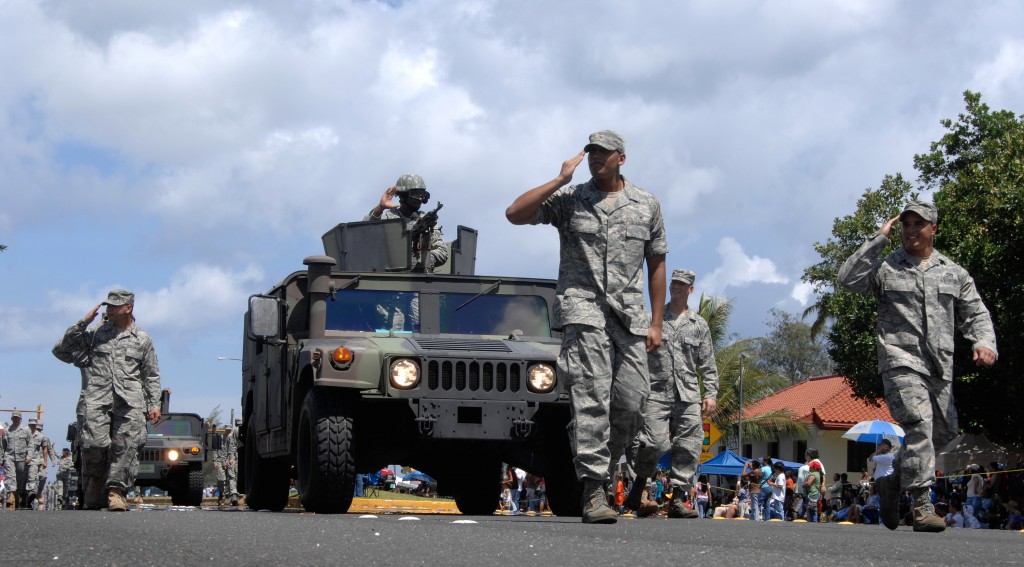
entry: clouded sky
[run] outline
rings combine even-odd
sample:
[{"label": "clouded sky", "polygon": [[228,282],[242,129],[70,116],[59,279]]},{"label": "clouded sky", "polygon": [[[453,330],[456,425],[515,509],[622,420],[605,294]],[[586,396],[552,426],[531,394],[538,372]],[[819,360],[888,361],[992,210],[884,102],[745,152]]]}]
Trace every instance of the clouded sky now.
[{"label": "clouded sky", "polygon": [[[266,290],[322,248],[320,236],[336,223],[360,219],[403,172],[423,175],[451,239],[458,224],[480,228],[477,273],[547,277],[557,274],[557,234],[551,227],[512,227],[503,211],[520,192],[550,180],[596,129],[615,129],[627,139],[626,176],[662,201],[669,241],[668,266],[695,269],[698,292],[730,297],[735,303],[732,331],[744,337],[761,335],[770,307],[798,312],[814,299],[798,278],[816,259],[811,243],[827,239],[833,218],[849,214],[862,191],[898,171],[915,180],[911,158],[943,133],[939,120],[958,116],[964,89],[978,90],[992,108],[1024,111],[1024,5],[1012,0],[969,4],[950,1],[659,2],[463,0],[259,2],[231,1],[7,0],[0,24],[0,242],[10,247],[0,255],[0,408],[45,406],[48,434],[57,441],[73,417],[80,382],[77,370],[54,359],[49,351],[65,330],[116,286],[135,290],[137,323],[154,336],[165,386],[173,388],[172,408],[206,414],[215,406],[239,409],[241,383],[239,358],[246,296]],[[575,180],[588,178],[585,163]]]}]

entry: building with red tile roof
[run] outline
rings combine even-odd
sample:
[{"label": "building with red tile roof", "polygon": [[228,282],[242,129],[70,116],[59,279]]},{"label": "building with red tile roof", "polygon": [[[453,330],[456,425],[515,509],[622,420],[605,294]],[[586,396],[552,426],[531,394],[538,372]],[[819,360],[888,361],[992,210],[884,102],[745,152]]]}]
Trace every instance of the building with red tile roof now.
[{"label": "building with red tile roof", "polygon": [[852,389],[844,376],[832,375],[815,377],[788,387],[745,408],[742,413],[748,418],[782,409],[791,409],[795,419],[808,423],[808,435],[806,439],[782,437],[774,441],[745,443],[740,452],[745,456],[757,458],[765,456],[778,457],[790,461],[805,462],[804,453],[808,447],[817,448],[830,476],[835,472],[847,472],[851,482],[858,481],[865,466],[864,460],[874,449],[874,444],[849,441],[840,436],[859,421],[876,420],[895,422],[883,401],[879,399],[877,405],[854,398]]}]

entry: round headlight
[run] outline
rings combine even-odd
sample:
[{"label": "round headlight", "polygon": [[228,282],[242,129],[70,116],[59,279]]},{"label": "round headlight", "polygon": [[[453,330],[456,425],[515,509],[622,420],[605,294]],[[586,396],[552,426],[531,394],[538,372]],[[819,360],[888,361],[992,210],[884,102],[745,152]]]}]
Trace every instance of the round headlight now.
[{"label": "round headlight", "polygon": [[172,461],[176,461],[180,459],[180,455],[178,451],[174,449],[171,449],[167,451],[167,456],[168,460]]},{"label": "round headlight", "polygon": [[414,361],[407,359],[400,359],[391,364],[390,382],[393,387],[403,390],[413,388],[418,383],[419,377],[419,367]]},{"label": "round headlight", "polygon": [[552,390],[556,381],[556,377],[554,368],[548,364],[535,364],[528,369],[528,384],[531,391],[539,393],[545,393]]}]

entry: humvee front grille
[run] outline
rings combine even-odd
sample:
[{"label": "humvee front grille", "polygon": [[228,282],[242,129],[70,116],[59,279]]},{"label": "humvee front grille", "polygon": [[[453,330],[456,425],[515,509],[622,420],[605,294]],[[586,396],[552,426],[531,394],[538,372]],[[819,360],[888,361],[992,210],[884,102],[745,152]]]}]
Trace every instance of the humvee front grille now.
[{"label": "humvee front grille", "polygon": [[143,449],[140,453],[140,461],[159,461],[163,460],[163,449]]},{"label": "humvee front grille", "polygon": [[517,362],[488,362],[453,360],[430,360],[427,364],[427,388],[435,391],[518,392],[522,389],[522,364]]}]

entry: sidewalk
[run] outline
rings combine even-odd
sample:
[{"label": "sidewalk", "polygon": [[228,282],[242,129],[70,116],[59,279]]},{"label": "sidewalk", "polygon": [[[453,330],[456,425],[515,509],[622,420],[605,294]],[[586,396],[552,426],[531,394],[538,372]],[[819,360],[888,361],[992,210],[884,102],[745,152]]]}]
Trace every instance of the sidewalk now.
[{"label": "sidewalk", "polygon": [[348,513],[409,513],[432,514],[460,514],[453,499],[420,499],[414,500],[379,498],[369,498],[355,497]]}]

